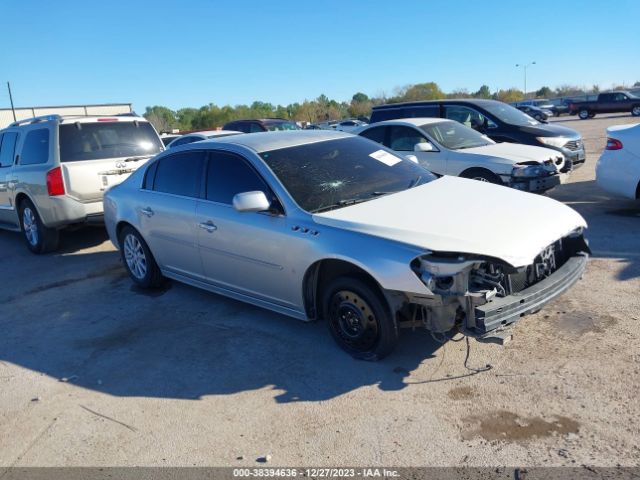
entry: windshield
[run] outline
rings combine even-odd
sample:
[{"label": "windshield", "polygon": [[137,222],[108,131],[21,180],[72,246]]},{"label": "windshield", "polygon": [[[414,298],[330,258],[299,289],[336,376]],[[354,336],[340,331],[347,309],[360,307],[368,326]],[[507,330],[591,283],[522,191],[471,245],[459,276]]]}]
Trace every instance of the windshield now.
[{"label": "windshield", "polygon": [[296,123],[292,122],[276,122],[274,123],[265,123],[265,127],[266,127],[268,131],[272,131],[293,130],[298,130],[300,129]]},{"label": "windshield", "polygon": [[124,122],[110,121],[109,122],[64,124],[59,126],[60,162],[67,162],[138,156],[150,156],[160,152],[163,145],[150,123],[142,121],[128,121]]},{"label": "windshield", "polygon": [[489,145],[495,143],[490,139],[474,130],[454,121],[425,124],[420,127],[427,135],[444,147],[453,150],[478,147]]},{"label": "windshield", "polygon": [[434,180],[435,176],[415,163],[380,148],[381,147],[362,137],[354,136],[350,138],[342,138],[264,152],[259,154],[279,179],[292,197],[301,208],[311,213],[339,208],[355,203],[374,199],[379,196],[404,190]]},{"label": "windshield", "polygon": [[490,113],[503,122],[508,124],[520,126],[526,126],[539,125],[539,122],[517,109],[509,105],[500,102],[496,103],[488,103],[482,106]]}]

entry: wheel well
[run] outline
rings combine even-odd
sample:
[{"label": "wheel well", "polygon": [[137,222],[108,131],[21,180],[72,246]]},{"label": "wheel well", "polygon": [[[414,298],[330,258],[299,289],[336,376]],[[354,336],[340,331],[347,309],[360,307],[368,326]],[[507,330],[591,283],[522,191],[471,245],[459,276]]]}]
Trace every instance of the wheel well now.
[{"label": "wheel well", "polygon": [[384,300],[382,289],[376,280],[367,272],[361,268],[349,262],[335,259],[325,259],[316,262],[309,267],[306,272],[303,281],[303,291],[306,315],[310,318],[315,319],[320,318],[322,310],[321,302],[323,285],[325,286],[335,278],[348,275],[357,278],[379,292]]},{"label": "wheel well", "polygon": [[487,173],[491,176],[498,178],[501,181],[500,177],[496,174],[490,170],[482,167],[472,167],[467,169],[460,173],[460,177],[468,178],[472,178],[474,173]]},{"label": "wheel well", "polygon": [[116,238],[119,241],[120,234],[123,228],[127,226],[128,226],[135,229],[135,227],[129,223],[125,221],[120,221],[116,226]]},{"label": "wheel well", "polygon": [[29,197],[24,193],[21,192],[17,194],[15,198],[15,207],[18,208],[19,208],[20,204],[25,200],[27,200],[31,201]]}]

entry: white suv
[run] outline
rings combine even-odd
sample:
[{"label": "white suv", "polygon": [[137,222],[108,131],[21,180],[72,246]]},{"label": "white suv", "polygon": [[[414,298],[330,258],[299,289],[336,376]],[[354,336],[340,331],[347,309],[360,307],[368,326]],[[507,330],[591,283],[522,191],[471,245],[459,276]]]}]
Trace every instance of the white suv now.
[{"label": "white suv", "polygon": [[0,228],[23,232],[29,249],[35,253],[43,253],[57,249],[60,229],[66,226],[102,221],[104,191],[111,186],[120,183],[149,158],[163,150],[163,145],[153,126],[143,118],[132,116],[114,116],[110,117],[49,115],[19,121],[0,131]]}]

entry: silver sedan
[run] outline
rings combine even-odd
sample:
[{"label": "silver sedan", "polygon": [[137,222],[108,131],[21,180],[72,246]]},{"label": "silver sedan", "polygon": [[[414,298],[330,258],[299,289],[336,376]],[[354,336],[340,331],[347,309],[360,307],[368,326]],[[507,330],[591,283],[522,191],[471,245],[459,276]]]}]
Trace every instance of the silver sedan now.
[{"label": "silver sedan", "polygon": [[240,135],[193,143],[163,152],[105,195],[105,223],[112,242],[118,247],[133,282],[143,287],[157,287],[166,277],[304,320],[325,319],[337,343],[356,358],[372,360],[386,356],[397,344],[399,327],[423,327],[437,334],[461,333],[477,337],[489,336],[542,306],[577,281],[585,267],[588,249],[583,237],[584,219],[572,209],[553,200],[486,183],[446,176],[438,179],[422,167],[365,138],[329,131],[298,131]]}]

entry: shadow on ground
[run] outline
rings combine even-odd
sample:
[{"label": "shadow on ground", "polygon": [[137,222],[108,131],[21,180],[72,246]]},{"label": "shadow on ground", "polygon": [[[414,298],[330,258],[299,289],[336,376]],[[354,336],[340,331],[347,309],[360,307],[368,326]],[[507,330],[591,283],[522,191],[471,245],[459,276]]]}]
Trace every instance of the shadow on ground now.
[{"label": "shadow on ground", "polygon": [[[0,251],[13,252],[9,268],[29,272],[0,295],[3,307],[0,313],[0,360],[85,388],[117,396],[129,396],[194,399],[207,395],[220,395],[271,388],[276,402],[327,400],[372,384],[385,392],[406,389],[405,378],[423,362],[429,361],[440,346],[428,333],[420,331],[403,333],[399,346],[391,357],[376,363],[357,361],[341,351],[330,337],[324,322],[306,323],[177,283],[168,283],[167,288],[151,293],[134,289],[115,251],[93,251],[89,248],[107,239],[100,230],[87,229],[65,234],[63,249],[59,253],[36,257],[25,250],[20,235],[0,235]],[[461,361],[455,372],[438,372],[439,376],[465,374]]]}]

